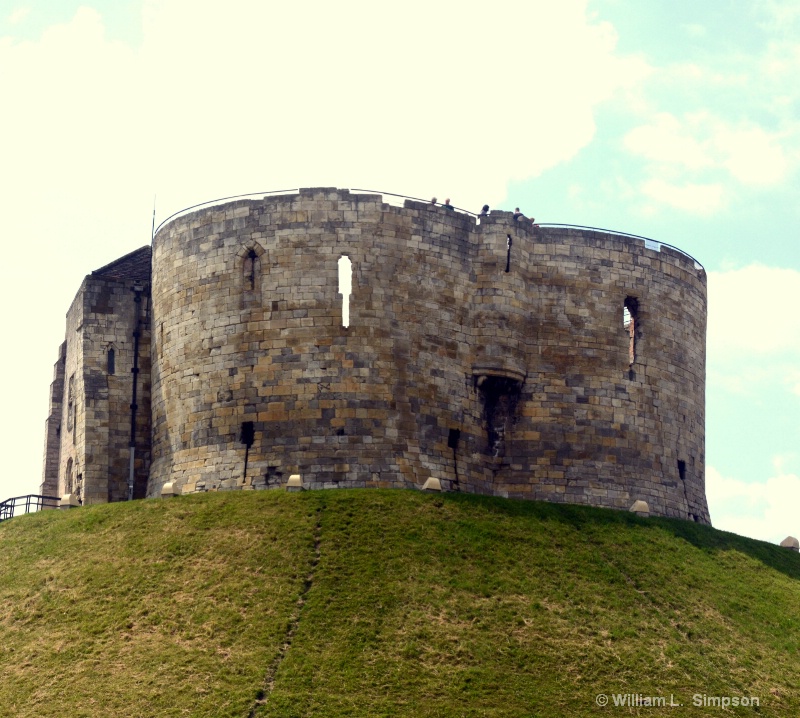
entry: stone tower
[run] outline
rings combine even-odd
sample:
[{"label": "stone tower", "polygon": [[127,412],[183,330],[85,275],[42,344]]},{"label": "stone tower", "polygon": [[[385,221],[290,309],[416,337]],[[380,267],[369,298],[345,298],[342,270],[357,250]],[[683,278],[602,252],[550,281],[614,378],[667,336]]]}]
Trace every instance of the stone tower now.
[{"label": "stone tower", "polygon": [[[184,491],[279,487],[293,473],[301,474],[306,487],[419,487],[432,475],[448,490],[625,508],[642,498],[653,513],[709,522],[704,489],[704,422],[706,281],[704,269],[681,251],[627,236],[567,227],[536,227],[503,211],[480,218],[410,199],[401,207],[385,204],[381,195],[319,188],[210,207],[176,217],[156,232],[152,250],[152,306],[147,308],[152,336],[152,376],[144,377],[145,350],[141,348],[141,387],[152,385],[152,443],[136,454],[140,470],[151,457],[146,494],[156,496],[167,481]],[[75,372],[90,376],[103,367],[99,343],[85,340],[75,359],[67,342],[62,384]],[[106,483],[83,472],[83,500],[117,500],[123,461],[109,461]],[[123,334],[132,327],[130,286],[124,299],[109,304]],[[50,422],[69,417],[57,374]],[[85,432],[102,431],[102,421],[77,418]],[[108,281],[105,267],[87,279],[78,296],[89,291],[88,280]],[[87,383],[73,389],[79,408]],[[141,333],[141,346],[150,349],[149,332]],[[64,468],[63,436],[58,485]]]},{"label": "stone tower", "polygon": [[[134,480],[134,498],[145,496],[150,461],[150,267],[151,249],[148,245],[93,272],[85,278],[67,313],[66,341],[60,347],[50,394],[50,412],[46,423],[44,471],[40,494],[52,496],[76,495],[80,503],[98,503],[128,499],[130,477]],[[131,473],[131,451],[132,437],[135,442]]]}]

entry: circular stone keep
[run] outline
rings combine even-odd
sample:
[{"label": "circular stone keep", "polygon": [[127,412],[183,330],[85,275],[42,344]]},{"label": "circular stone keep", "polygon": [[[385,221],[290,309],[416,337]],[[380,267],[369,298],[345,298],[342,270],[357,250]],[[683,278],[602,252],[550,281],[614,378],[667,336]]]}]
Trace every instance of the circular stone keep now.
[{"label": "circular stone keep", "polygon": [[161,228],[154,238],[152,262],[152,461],[147,495],[157,496],[167,481],[186,494],[230,479],[252,488],[282,487],[290,474],[301,474],[304,487],[420,487],[430,475],[439,478],[442,489],[629,509],[635,498],[648,502],[650,513],[709,522],[704,487],[704,430],[706,275],[693,259],[671,248],[612,233],[564,227],[535,227],[501,211],[479,218],[408,199],[402,208],[384,203],[380,196],[319,187],[294,194],[233,202],[181,215]]}]

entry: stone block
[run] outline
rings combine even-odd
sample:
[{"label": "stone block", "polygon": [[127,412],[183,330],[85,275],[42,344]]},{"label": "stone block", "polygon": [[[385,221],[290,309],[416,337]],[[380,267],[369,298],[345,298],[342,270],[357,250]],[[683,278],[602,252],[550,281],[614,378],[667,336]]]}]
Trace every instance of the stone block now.
[{"label": "stone block", "polygon": [[429,477],[425,482],[421,490],[430,491],[442,491],[442,487],[440,479],[435,477]]},{"label": "stone block", "polygon": [[74,493],[63,495],[60,501],[59,508],[64,509],[75,508],[80,506],[80,502],[78,496]]},{"label": "stone block", "polygon": [[163,485],[161,492],[161,498],[169,498],[178,496],[182,493],[180,489],[175,482],[168,482]]},{"label": "stone block", "polygon": [[301,475],[297,474],[292,474],[289,478],[285,485],[286,490],[290,492],[295,492],[302,491],[304,487],[303,481]]},{"label": "stone block", "polygon": [[781,548],[782,547],[796,552],[800,552],[800,541],[796,538],[792,536],[789,536],[780,543]]}]

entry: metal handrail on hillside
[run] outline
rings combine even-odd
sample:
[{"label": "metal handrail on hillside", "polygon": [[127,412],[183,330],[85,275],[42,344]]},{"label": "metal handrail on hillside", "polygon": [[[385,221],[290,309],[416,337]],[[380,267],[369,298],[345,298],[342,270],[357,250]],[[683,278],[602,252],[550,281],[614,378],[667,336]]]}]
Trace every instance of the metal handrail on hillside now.
[{"label": "metal handrail on hillside", "polygon": [[[547,223],[537,222],[535,226],[551,228],[568,228],[586,230],[637,239],[645,241],[645,247],[659,252],[662,247],[666,247],[686,257],[694,262],[697,269],[704,269],[703,265],[695,258],[687,252],[673,245],[639,235],[596,227],[561,223]],[[171,220],[192,210],[204,207],[209,207],[225,201],[272,195],[299,193],[299,188],[250,193],[220,198],[203,202],[178,210],[159,223],[152,233],[153,239],[163,226]],[[359,188],[352,188],[347,191],[360,192],[393,197],[431,204],[430,200],[384,191]],[[450,206],[457,212],[480,218],[479,214],[454,206]],[[435,203],[435,206],[445,206],[441,203]],[[529,219],[522,216],[523,221]]]},{"label": "metal handrail on hillside", "polygon": [[60,503],[60,498],[48,496],[29,494],[8,499],[0,503],[0,522],[12,518],[18,514],[25,514],[35,512],[47,508],[58,508]]}]

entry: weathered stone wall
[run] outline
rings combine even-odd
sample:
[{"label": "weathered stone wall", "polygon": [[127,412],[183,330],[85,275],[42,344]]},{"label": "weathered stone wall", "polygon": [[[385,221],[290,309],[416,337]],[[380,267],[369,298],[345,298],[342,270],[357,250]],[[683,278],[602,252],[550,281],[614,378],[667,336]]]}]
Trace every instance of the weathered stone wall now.
[{"label": "weathered stone wall", "polygon": [[54,378],[50,388],[49,411],[45,426],[45,441],[42,482],[39,491],[40,495],[54,497],[59,496],[59,474],[62,420],[63,410],[66,356],[66,341],[59,346],[58,359],[54,366]]},{"label": "weathered stone wall", "polygon": [[[382,203],[380,196],[314,188],[295,195],[236,202],[178,217],[158,232],[153,244],[153,459],[147,493],[157,495],[165,482],[173,481],[185,491],[277,486],[297,472],[310,487],[363,486],[420,487],[428,476],[438,476],[446,489],[628,508],[635,499],[647,500],[653,513],[709,521],[704,489],[705,273],[692,259],[667,248],[651,249],[638,239],[566,228],[534,228],[502,212],[477,220],[464,214],[408,200],[402,209]],[[342,327],[337,262],[343,254],[352,260],[350,327]],[[625,300],[634,310],[634,330],[622,326]],[[240,439],[252,422],[253,443],[248,449]],[[635,358],[631,364],[631,330],[635,336]]]},{"label": "weathered stone wall", "polygon": [[81,502],[85,501],[84,490],[84,468],[86,463],[85,430],[85,407],[83,379],[83,317],[85,308],[83,298],[86,282],[85,278],[67,314],[65,362],[65,382],[63,395],[60,440],[58,483],[58,495],[76,494]]},{"label": "weathered stone wall", "polygon": [[[91,500],[100,502],[127,500],[130,458],[132,386],[137,318],[139,326],[136,431],[137,443],[134,470],[134,498],[144,498],[149,471],[150,444],[150,345],[149,297],[145,287],[136,281],[90,277],[84,294],[85,312],[83,335],[83,378],[85,393],[85,428],[94,438],[88,447],[86,480],[92,491]],[[108,353],[113,350],[113,373]]]},{"label": "weathered stone wall", "polygon": [[104,274],[104,268],[85,278],[67,314],[66,342],[62,345],[51,395],[50,413],[47,426],[43,492],[61,496],[74,493],[82,504],[126,500],[130,460],[131,413],[134,355],[134,333],[139,326],[139,363],[136,425],[137,450],[134,468],[134,497],[145,496],[150,460],[150,326],[149,303],[149,248],[139,251],[141,261],[135,278]]}]

